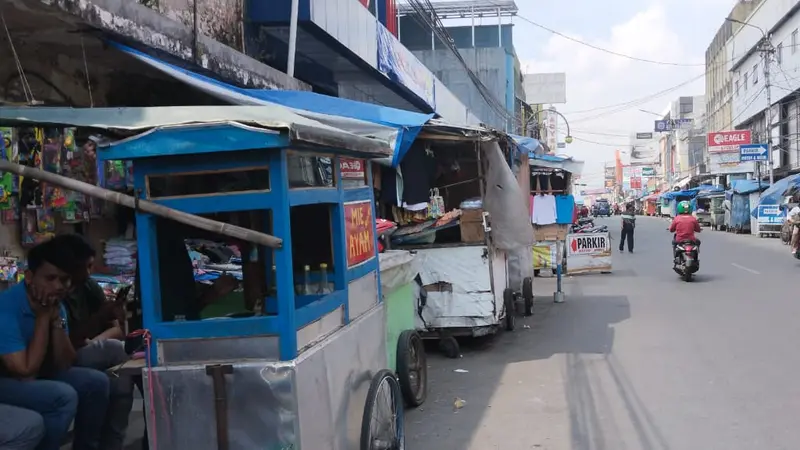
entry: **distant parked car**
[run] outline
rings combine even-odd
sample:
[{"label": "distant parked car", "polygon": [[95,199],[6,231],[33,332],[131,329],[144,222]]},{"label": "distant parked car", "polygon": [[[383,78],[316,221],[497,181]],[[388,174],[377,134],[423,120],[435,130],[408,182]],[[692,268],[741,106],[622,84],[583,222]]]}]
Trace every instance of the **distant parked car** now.
[{"label": "distant parked car", "polygon": [[612,213],[611,212],[611,208],[610,203],[606,200],[600,199],[595,204],[596,208],[596,212],[595,216],[604,216],[611,217]]}]

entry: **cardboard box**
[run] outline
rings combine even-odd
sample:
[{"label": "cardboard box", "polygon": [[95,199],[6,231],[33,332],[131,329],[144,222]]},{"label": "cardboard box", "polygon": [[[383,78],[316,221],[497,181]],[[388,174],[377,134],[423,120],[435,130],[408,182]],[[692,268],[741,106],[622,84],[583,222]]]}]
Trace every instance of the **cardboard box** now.
[{"label": "cardboard box", "polygon": [[544,242],[562,240],[566,239],[568,233],[569,227],[568,225],[558,224],[551,224],[549,225],[534,225],[534,237],[537,242]]},{"label": "cardboard box", "polygon": [[465,243],[480,243],[485,241],[485,234],[483,226],[483,209],[464,209],[461,214],[460,221],[461,241]]}]

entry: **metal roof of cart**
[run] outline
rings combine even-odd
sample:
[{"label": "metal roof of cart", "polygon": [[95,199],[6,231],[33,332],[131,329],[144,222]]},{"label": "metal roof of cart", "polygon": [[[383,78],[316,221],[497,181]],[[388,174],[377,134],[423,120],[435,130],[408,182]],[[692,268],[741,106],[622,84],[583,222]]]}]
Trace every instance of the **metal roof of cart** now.
[{"label": "metal roof of cart", "polygon": [[213,127],[217,129],[229,129],[244,133],[266,135],[287,134],[289,144],[301,146],[324,147],[335,152],[370,158],[383,158],[391,155],[393,150],[391,144],[385,140],[367,137],[299,115],[287,108],[279,105],[265,106],[198,106],[106,108],[20,107],[0,107],[0,125],[11,126],[63,126],[82,127],[108,131],[118,137],[129,137],[170,129],[192,127]]}]

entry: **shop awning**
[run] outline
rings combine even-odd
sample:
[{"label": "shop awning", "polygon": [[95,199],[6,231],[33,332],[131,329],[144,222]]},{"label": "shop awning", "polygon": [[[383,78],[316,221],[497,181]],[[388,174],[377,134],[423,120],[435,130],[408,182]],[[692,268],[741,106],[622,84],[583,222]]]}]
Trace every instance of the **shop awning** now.
[{"label": "shop awning", "polygon": [[308,118],[357,135],[384,140],[394,149],[392,156],[383,162],[397,166],[422,128],[435,115],[417,113],[303,91],[286,91],[240,88],[166,62],[137,50],[115,42],[109,42],[110,45],[173,78],[226,102],[236,105],[282,105],[297,114]]},{"label": "shop awning", "polygon": [[579,161],[568,157],[549,155],[533,155],[533,158],[529,153],[529,166],[563,170],[570,173],[579,174],[581,173],[584,165],[584,161]]},{"label": "shop awning", "polygon": [[257,141],[256,136],[283,131],[287,131],[292,141],[304,144],[342,150],[347,153],[369,158],[387,157],[394,150],[384,141],[359,135],[301,116],[282,106],[273,104],[269,106],[202,106],[107,108],[23,107],[0,107],[0,126],[40,126],[45,125],[90,128],[106,130],[123,137],[172,128],[187,127],[223,127],[234,128],[253,142]]}]

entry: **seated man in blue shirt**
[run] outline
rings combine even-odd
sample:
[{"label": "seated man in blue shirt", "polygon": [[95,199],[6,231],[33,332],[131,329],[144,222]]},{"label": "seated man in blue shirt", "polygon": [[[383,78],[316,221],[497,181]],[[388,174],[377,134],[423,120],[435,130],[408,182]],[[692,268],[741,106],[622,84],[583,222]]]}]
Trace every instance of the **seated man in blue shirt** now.
[{"label": "seated man in blue shirt", "polygon": [[76,263],[71,251],[57,242],[48,241],[31,249],[28,254],[28,265],[24,282],[0,294],[0,403],[27,409],[40,413],[44,420],[45,434],[38,448],[42,450],[58,450],[74,417],[75,421],[73,450],[99,450],[99,438],[109,399],[109,380],[105,373],[87,368],[71,367],[76,353],[69,339],[65,311],[61,304],[71,284],[70,276]]}]

